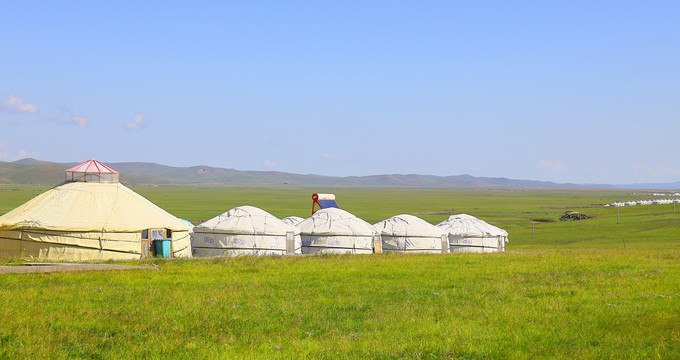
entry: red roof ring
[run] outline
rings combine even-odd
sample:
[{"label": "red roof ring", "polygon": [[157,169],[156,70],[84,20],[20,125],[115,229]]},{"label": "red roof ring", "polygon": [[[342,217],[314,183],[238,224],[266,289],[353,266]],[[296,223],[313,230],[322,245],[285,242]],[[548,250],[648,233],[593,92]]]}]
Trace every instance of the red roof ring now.
[{"label": "red roof ring", "polygon": [[68,182],[119,182],[119,172],[111,167],[104,164],[94,159],[92,159],[65,170],[66,180]]},{"label": "red roof ring", "polygon": [[114,173],[118,174],[120,172],[94,159],[92,159],[77,165],[65,170],[67,172],[73,172],[94,173]]}]

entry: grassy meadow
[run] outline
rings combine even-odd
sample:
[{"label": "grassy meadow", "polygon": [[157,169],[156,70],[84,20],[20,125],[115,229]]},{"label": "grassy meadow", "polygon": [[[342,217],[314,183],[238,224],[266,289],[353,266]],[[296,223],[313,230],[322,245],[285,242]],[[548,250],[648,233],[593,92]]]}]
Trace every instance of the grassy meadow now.
[{"label": "grassy meadow", "polygon": [[[399,254],[339,256],[251,257],[179,260],[149,260],[150,270],[36,274],[0,274],[0,358],[227,358],[378,358],[454,359],[505,358],[680,358],[680,205],[674,214],[673,204],[618,208],[600,206],[618,200],[652,199],[651,195],[631,191],[571,190],[491,191],[437,189],[331,188],[142,187],[133,189],[177,216],[199,223],[236,206],[246,204],[260,207],[277,216],[310,216],[312,192],[334,192],[343,208],[372,223],[400,213],[413,213],[435,224],[454,212],[468,213],[504,228],[511,234],[506,254],[403,255]],[[7,212],[47,188],[0,185],[0,213]],[[580,221],[558,221],[565,210],[580,211],[594,218]]]}]

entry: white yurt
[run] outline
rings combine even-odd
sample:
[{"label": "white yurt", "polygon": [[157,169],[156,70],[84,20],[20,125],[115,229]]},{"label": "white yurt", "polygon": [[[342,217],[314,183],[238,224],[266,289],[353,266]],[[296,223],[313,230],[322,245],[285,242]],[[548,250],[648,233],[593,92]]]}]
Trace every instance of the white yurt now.
[{"label": "white yurt", "polygon": [[310,217],[298,224],[302,240],[302,254],[336,253],[345,254],[369,254],[375,252],[382,252],[379,237],[379,232],[369,223],[344,210],[337,208],[326,208],[317,211]]},{"label": "white yurt", "polygon": [[293,226],[285,223],[273,215],[261,209],[251,206],[240,206],[232,209],[207,221],[195,226],[191,238],[193,253],[195,257],[218,256],[259,255],[289,255],[301,253],[301,246],[300,231]]},{"label": "white yurt", "polygon": [[486,253],[504,251],[506,242],[508,242],[508,233],[504,230],[489,224],[482,220],[470,215],[464,214],[452,215],[446,220],[436,225],[448,233],[449,245],[449,252],[456,252]]},{"label": "white yurt", "polygon": [[0,257],[13,258],[29,258],[45,260],[81,261],[88,260],[131,260],[157,255],[168,257],[191,257],[189,225],[165,211],[125,186],[119,183],[119,172],[93,159],[66,170],[66,182],[39,195],[0,217]]},{"label": "white yurt", "polygon": [[446,231],[416,216],[405,214],[400,214],[374,224],[374,227],[380,232],[383,252],[389,251],[396,252],[437,253],[448,252],[448,243]]},{"label": "white yurt", "polygon": [[296,216],[289,216],[282,219],[281,220],[285,223],[294,226],[296,226],[301,222],[305,220],[304,218]]}]

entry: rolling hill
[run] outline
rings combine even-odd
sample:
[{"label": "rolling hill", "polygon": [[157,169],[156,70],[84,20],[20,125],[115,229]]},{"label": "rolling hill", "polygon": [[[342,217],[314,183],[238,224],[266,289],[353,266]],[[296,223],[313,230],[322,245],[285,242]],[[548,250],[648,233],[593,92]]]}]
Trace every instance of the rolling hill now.
[{"label": "rolling hill", "polygon": [[[342,186],[407,187],[448,188],[484,188],[499,189],[550,188],[630,188],[669,189],[680,188],[680,183],[619,185],[558,183],[543,181],[509,179],[505,178],[477,177],[466,175],[441,176],[410,174],[392,174],[340,177],[296,174],[276,171],[246,171],[206,166],[176,167],[153,163],[139,162],[124,162],[120,163],[106,163],[121,172],[121,182],[132,185],[259,185]],[[57,163],[28,158],[11,162],[0,162],[0,184],[36,184],[55,185],[63,181],[65,169],[78,163]]]}]

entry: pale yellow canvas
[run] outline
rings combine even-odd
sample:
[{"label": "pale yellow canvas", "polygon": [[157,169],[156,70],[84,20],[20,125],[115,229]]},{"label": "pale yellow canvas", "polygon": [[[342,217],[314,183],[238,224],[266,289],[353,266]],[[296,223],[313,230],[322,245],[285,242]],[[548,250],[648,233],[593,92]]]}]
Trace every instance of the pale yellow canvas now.
[{"label": "pale yellow canvas", "polygon": [[170,214],[120,183],[95,183],[74,182],[61,185],[39,195],[13,210],[0,217],[0,256],[72,261],[81,260],[136,259],[142,256],[142,230],[154,228],[170,229],[172,233],[172,251],[174,257],[191,256],[189,225]]}]

